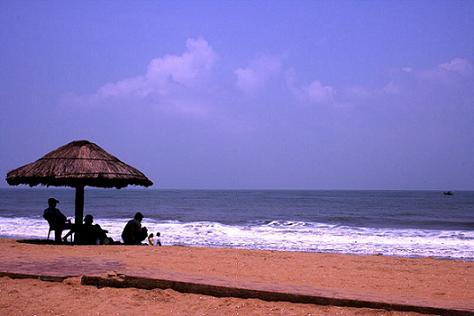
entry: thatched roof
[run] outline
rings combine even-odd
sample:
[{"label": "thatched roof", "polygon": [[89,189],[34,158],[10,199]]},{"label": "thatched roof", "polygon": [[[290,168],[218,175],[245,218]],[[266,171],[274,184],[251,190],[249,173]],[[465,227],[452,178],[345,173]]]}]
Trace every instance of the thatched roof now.
[{"label": "thatched roof", "polygon": [[41,185],[52,186],[90,186],[110,188],[111,187],[121,188],[130,185],[134,185],[149,186],[153,184],[142,172],[124,163],[95,144],[85,140],[74,141],[51,152],[34,162],[8,172],[6,180],[10,185],[27,184],[31,186]]}]

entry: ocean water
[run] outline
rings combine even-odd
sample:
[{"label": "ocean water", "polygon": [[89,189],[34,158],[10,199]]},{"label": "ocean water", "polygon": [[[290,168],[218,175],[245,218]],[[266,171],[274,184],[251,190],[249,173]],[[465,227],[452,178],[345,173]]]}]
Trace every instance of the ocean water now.
[{"label": "ocean water", "polygon": [[[163,245],[175,245],[219,247],[360,254],[377,254],[410,257],[432,257],[450,259],[474,260],[474,192],[457,192],[451,197],[436,191],[269,191],[253,190],[249,191],[183,190],[86,189],[85,200],[85,214],[92,214],[96,222],[109,231],[109,235],[116,240],[120,240],[121,229],[137,210],[146,215],[143,224],[152,232],[161,232]],[[0,236],[15,238],[46,238],[49,224],[41,218],[49,197],[60,199],[59,209],[72,219],[74,215],[74,189],[26,188],[0,189]]]}]

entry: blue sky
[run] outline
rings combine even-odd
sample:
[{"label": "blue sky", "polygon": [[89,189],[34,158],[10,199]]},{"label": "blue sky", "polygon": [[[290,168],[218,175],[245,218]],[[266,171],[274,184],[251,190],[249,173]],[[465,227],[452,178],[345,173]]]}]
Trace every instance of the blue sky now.
[{"label": "blue sky", "polygon": [[469,1],[83,1],[74,3],[61,1],[0,1],[0,170],[3,174],[73,140],[88,139],[141,170],[155,182],[157,188],[298,189],[397,189],[474,190],[474,2]]}]

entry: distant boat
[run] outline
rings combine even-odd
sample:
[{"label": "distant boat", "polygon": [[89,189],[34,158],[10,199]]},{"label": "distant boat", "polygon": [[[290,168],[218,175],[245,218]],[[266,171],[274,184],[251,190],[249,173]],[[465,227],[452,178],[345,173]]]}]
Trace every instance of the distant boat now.
[{"label": "distant boat", "polygon": [[443,194],[449,196],[453,195],[453,192],[451,191],[446,191],[444,192],[443,193]]}]

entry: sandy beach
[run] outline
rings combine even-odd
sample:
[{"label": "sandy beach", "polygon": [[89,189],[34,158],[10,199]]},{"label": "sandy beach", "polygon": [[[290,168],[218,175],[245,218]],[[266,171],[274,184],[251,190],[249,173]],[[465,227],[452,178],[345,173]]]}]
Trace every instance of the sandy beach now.
[{"label": "sandy beach", "polygon": [[36,280],[13,280],[6,278],[0,278],[0,314],[5,315],[128,315],[134,314],[149,315],[416,315],[416,313],[407,313],[391,312],[361,308],[347,308],[331,306],[321,306],[306,304],[298,304],[283,302],[267,302],[256,299],[218,298],[210,296],[191,294],[184,294],[171,290],[149,290],[105,288],[98,289],[91,286],[81,286],[78,280],[67,280],[62,283],[44,282]]},{"label": "sandy beach", "polygon": [[[129,275],[156,278],[185,279],[204,282],[213,281],[232,286],[271,286],[277,289],[310,289],[338,296],[452,308],[474,310],[474,262],[427,259],[413,259],[377,256],[353,256],[347,255],[210,248],[129,246],[64,246],[25,244],[8,239],[0,239],[0,249],[2,256],[0,272],[32,273],[39,272],[45,275],[75,275],[109,273],[115,272]],[[60,283],[5,278],[1,279],[0,314],[13,315],[36,314],[67,314],[71,312],[92,311],[96,314],[126,314],[132,311],[143,311],[147,314],[161,313],[172,314],[242,314],[295,314],[386,314],[386,311],[281,302],[266,302],[255,299],[217,298],[203,295],[178,293],[172,290],[150,290],[102,288],[81,285],[77,278],[70,278]]]},{"label": "sandy beach", "polygon": [[363,1],[359,0],[199,1],[30,1],[0,0],[0,301],[0,316],[88,315],[217,315],[417,315],[474,316],[474,0]]}]

